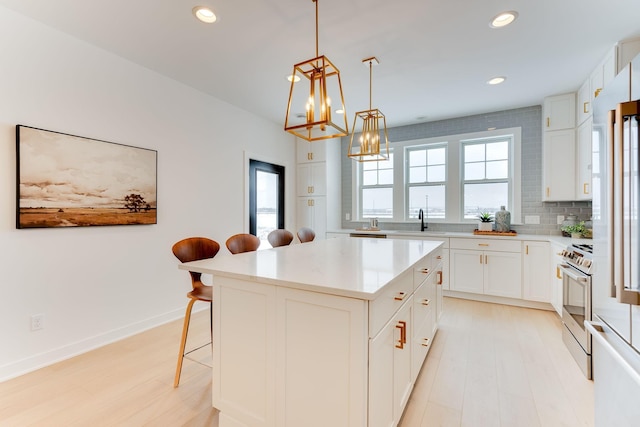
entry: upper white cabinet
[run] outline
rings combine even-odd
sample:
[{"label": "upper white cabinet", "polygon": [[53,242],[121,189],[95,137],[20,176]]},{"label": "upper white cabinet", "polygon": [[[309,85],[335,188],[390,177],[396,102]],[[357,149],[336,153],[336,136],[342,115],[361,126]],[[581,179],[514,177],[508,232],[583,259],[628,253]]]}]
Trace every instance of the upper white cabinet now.
[{"label": "upper white cabinet", "polygon": [[297,163],[318,162],[322,162],[326,161],[327,157],[326,148],[326,142],[315,142],[311,143],[301,139],[296,139],[296,149]]},{"label": "upper white cabinet", "polygon": [[576,200],[592,200],[592,194],[592,118],[590,117],[577,128],[577,159],[578,159],[576,171]]},{"label": "upper white cabinet", "polygon": [[545,132],[543,136],[543,201],[562,201],[575,200],[576,178],[576,155],[575,132],[574,128],[560,131]]},{"label": "upper white cabinet", "polygon": [[590,117],[592,113],[591,108],[592,104],[591,85],[589,80],[586,80],[583,84],[578,91],[577,96],[576,113],[577,123],[581,123],[589,117]]},{"label": "upper white cabinet", "polygon": [[297,168],[297,195],[301,197],[314,196],[322,196],[326,195],[327,175],[327,166],[326,162],[320,162],[316,163],[307,163],[299,164]]},{"label": "upper white cabinet", "polygon": [[569,93],[567,94],[545,97],[543,110],[544,114],[544,131],[551,131],[567,129],[573,129],[575,126],[575,93]]}]

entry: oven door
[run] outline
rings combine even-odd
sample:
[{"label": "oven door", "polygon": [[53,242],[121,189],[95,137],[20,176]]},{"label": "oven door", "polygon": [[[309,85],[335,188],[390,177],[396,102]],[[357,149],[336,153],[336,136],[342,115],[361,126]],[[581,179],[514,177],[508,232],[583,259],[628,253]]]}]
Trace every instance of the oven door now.
[{"label": "oven door", "polygon": [[566,264],[563,264],[558,266],[562,273],[563,283],[563,300],[562,321],[587,354],[591,354],[591,340],[588,339],[588,335],[584,324],[585,320],[591,321],[591,281],[589,276]]}]

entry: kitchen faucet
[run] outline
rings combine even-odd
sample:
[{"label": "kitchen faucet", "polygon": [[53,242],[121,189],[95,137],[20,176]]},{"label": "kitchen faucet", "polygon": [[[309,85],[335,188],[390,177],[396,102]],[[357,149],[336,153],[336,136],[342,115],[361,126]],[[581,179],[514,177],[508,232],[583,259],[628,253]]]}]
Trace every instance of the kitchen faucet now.
[{"label": "kitchen faucet", "polygon": [[418,215],[419,220],[420,218],[421,223],[421,227],[420,231],[423,232],[428,226],[424,221],[424,213],[423,209],[420,209]]}]

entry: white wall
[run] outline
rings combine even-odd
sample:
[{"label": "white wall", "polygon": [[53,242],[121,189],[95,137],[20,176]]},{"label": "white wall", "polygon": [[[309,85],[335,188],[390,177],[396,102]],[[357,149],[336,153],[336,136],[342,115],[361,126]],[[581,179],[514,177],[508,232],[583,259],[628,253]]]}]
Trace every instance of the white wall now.
[{"label": "white wall", "polygon": [[[233,233],[246,231],[244,152],[276,160],[288,169],[286,188],[295,188],[295,141],[278,125],[267,121],[4,8],[0,7],[0,381],[184,315],[190,283],[186,272],[177,270],[177,262],[170,250],[175,240],[194,235],[208,236],[220,242],[225,252],[224,241]],[[158,150],[158,225],[16,230],[15,225],[15,128],[18,124]],[[286,200],[287,211],[286,226],[294,227],[295,207],[292,190]],[[45,329],[30,332],[30,315],[45,313]]]}]

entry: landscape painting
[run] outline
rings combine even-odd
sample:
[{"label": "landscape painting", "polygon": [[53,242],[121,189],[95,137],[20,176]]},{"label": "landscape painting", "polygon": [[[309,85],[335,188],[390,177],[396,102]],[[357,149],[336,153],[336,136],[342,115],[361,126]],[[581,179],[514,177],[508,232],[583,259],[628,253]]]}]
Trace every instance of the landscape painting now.
[{"label": "landscape painting", "polygon": [[16,228],[36,228],[150,224],[157,224],[157,151],[102,141],[19,125],[16,128],[17,185],[17,208]]}]

